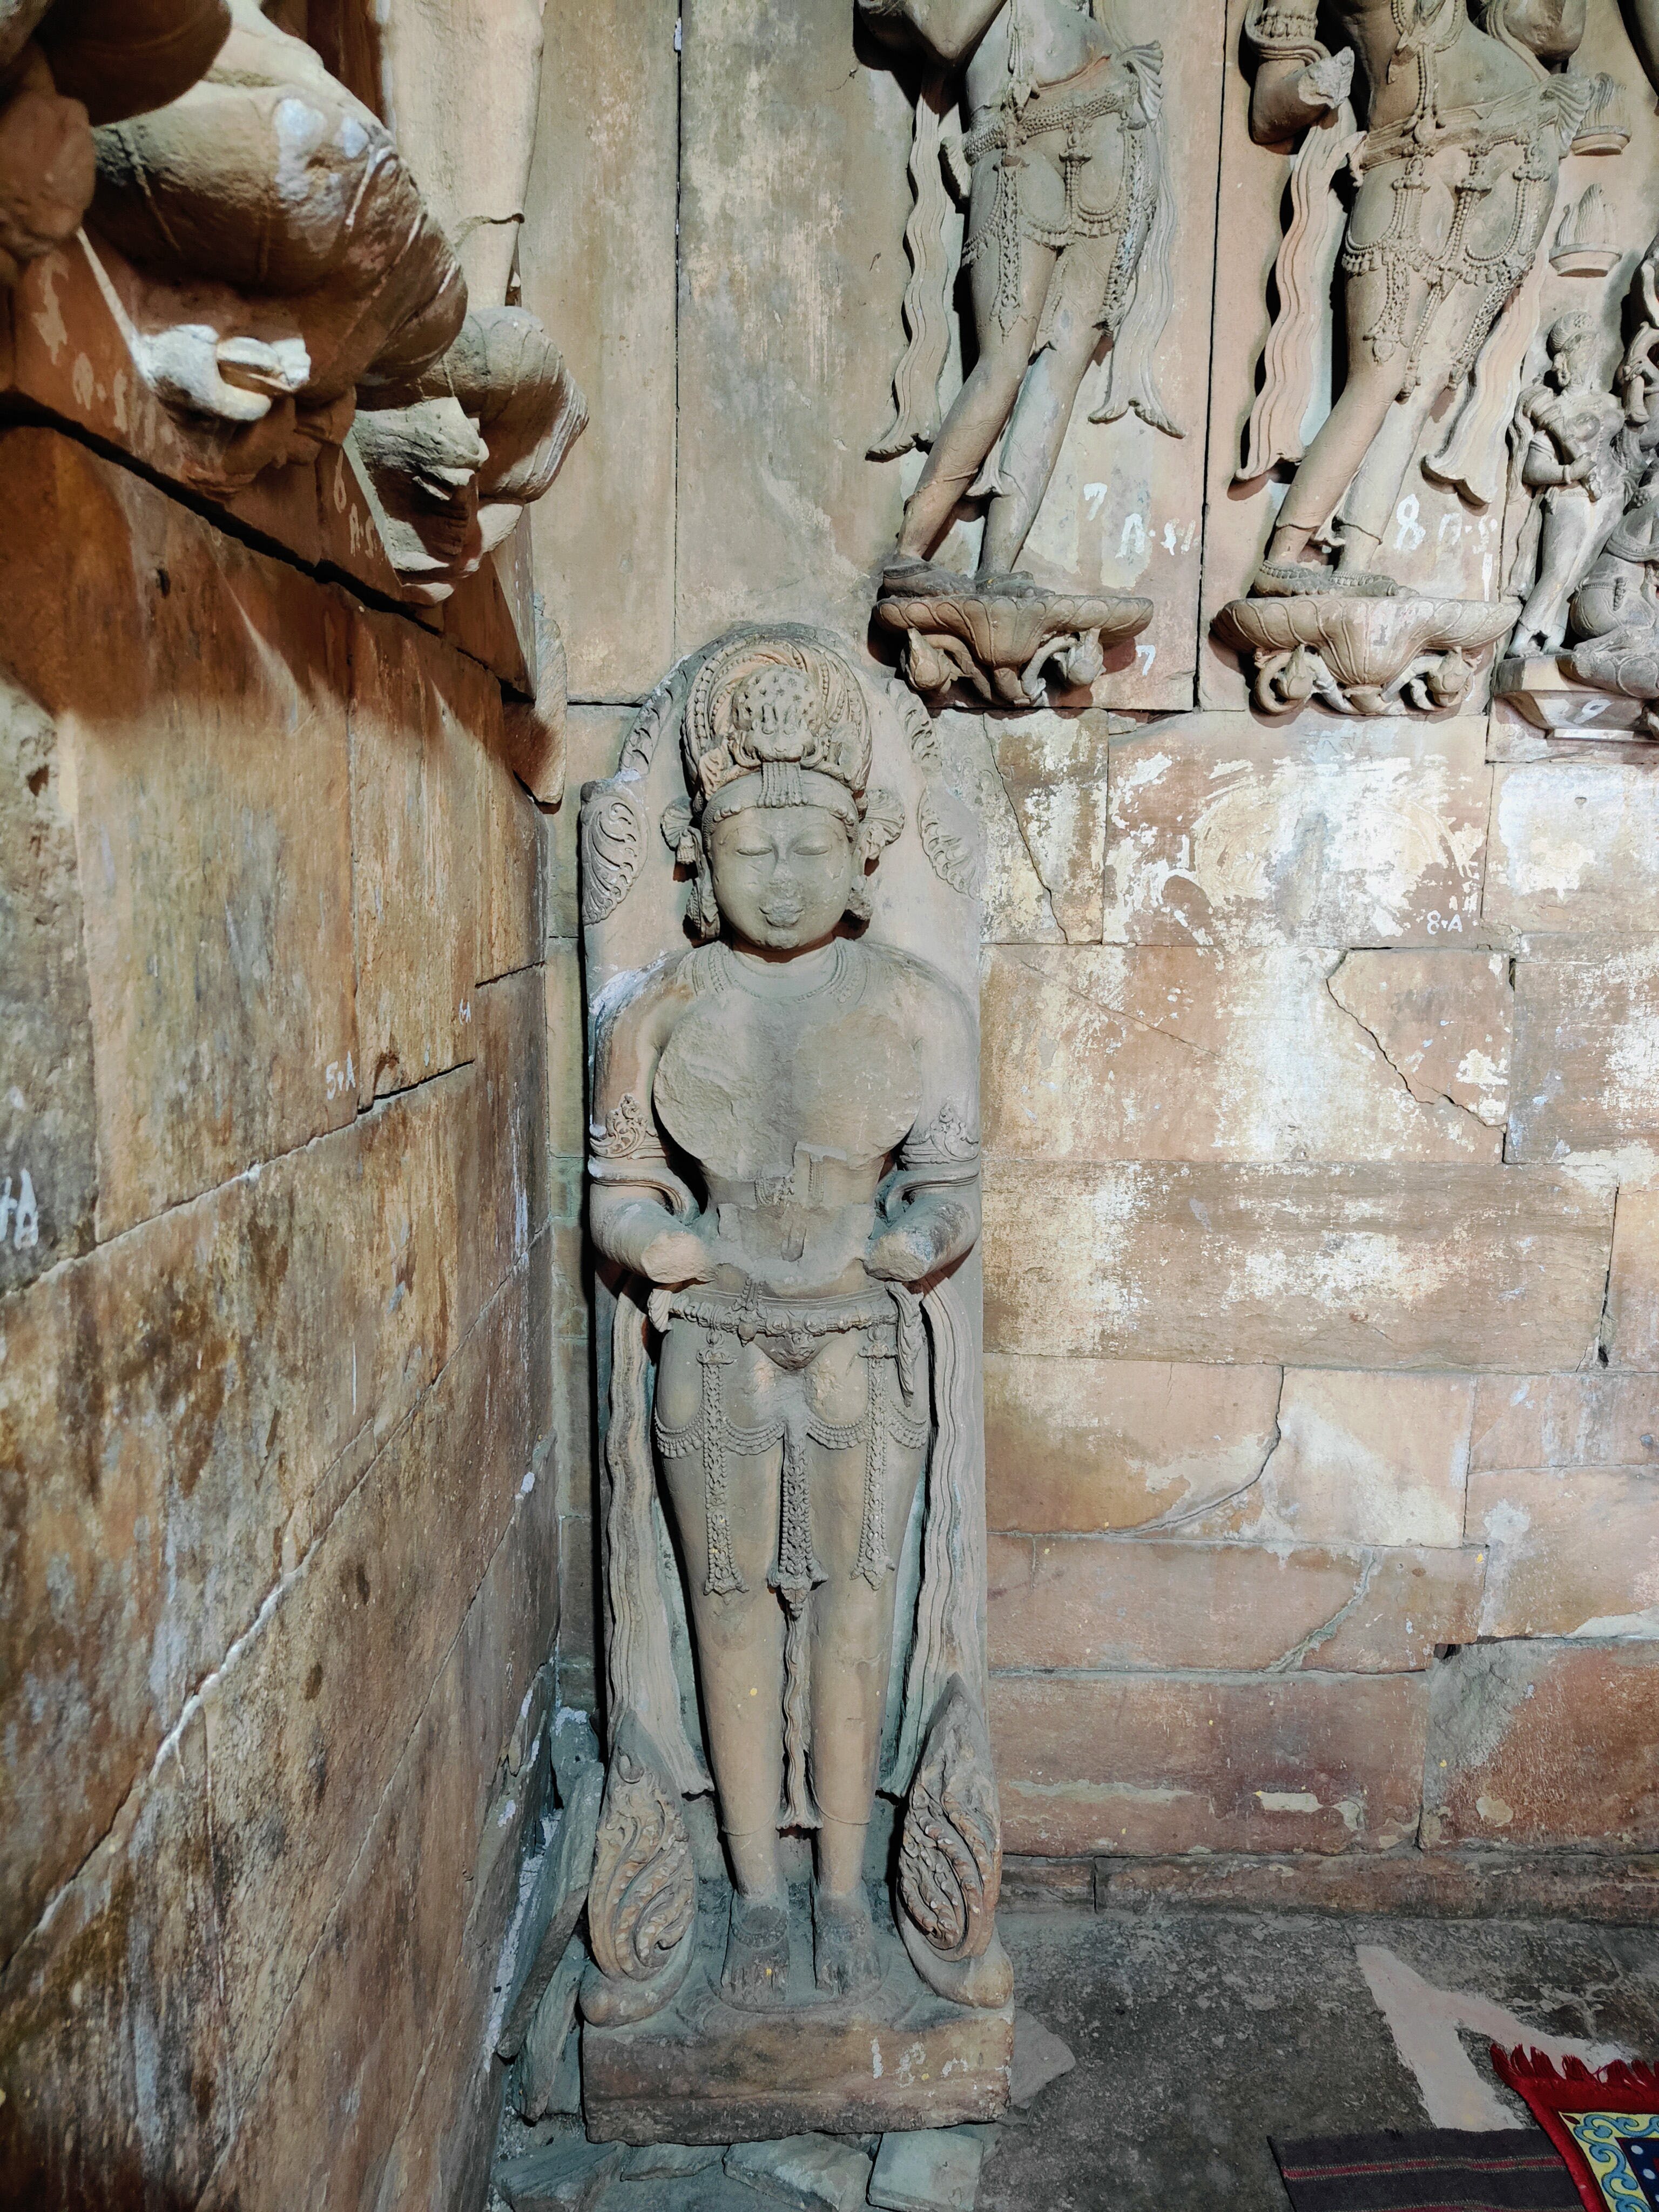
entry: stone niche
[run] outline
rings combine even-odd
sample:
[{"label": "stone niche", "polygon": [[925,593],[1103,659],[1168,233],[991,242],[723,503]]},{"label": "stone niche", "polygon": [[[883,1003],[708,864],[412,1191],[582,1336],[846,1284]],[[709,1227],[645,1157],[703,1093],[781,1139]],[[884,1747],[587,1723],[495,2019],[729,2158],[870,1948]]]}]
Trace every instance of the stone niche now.
[{"label": "stone niche", "polygon": [[983,1448],[978,1241],[977,824],[945,781],[930,721],[902,687],[872,678],[828,632],[745,625],[682,661],[642,708],[612,776],[586,787],[581,823],[584,941],[593,1046],[589,1206],[608,1384],[601,1468],[610,1756],[587,1914],[592,1960],[581,1990],[583,2104],[592,2137],[701,2142],[939,2126],[994,2117],[1007,2102],[1012,1975],[994,1929],[1001,1840],[985,1720]]}]

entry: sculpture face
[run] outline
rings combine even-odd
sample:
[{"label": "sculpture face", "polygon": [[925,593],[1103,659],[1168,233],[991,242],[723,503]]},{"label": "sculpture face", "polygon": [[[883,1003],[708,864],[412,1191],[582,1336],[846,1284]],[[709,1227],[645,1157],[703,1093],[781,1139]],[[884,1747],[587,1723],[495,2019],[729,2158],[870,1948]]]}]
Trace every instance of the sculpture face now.
[{"label": "sculpture face", "polygon": [[827,809],[811,805],[748,806],[714,822],[705,832],[715,896],[722,915],[739,945],[775,953],[799,952],[823,943],[832,935],[848,906],[855,876],[854,844],[842,819]]}]

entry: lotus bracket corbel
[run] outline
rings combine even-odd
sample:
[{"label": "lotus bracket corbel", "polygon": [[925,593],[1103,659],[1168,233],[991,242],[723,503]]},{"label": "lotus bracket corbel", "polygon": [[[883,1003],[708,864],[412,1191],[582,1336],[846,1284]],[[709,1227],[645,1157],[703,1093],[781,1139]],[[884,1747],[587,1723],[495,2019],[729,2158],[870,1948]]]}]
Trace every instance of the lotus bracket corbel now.
[{"label": "lotus bracket corbel", "polygon": [[1334,712],[1362,716],[1456,709],[1465,702],[1486,651],[1513,626],[1518,610],[1515,602],[1443,601],[1404,593],[1366,598],[1324,593],[1236,600],[1224,606],[1215,619],[1218,635],[1248,655],[1254,671],[1253,697],[1260,710],[1274,715],[1290,713],[1314,700]]},{"label": "lotus bracket corbel", "polygon": [[1024,708],[1042,704],[1047,696],[1047,670],[1052,667],[1068,688],[1089,687],[1104,671],[1106,648],[1140,632],[1152,618],[1152,602],[1141,596],[1105,593],[1080,595],[1050,592],[1022,576],[979,580],[935,569],[919,585],[890,572],[875,607],[876,622],[904,640],[900,666],[913,690],[935,695],[960,681],[989,702]]}]

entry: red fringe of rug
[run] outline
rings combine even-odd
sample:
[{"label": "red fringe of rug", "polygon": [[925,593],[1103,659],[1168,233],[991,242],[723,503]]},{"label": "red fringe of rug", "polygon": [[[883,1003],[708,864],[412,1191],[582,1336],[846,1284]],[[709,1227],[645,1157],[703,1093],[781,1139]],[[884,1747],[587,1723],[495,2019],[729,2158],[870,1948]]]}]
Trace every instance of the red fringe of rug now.
[{"label": "red fringe of rug", "polygon": [[1519,2047],[1508,2052],[1493,2044],[1490,2054],[1498,2076],[1522,2096],[1550,2138],[1569,2169],[1586,2212],[1607,2212],[1607,2202],[1577,2142],[1561,2116],[1565,2112],[1612,2111],[1641,2116],[1659,2114],[1659,2066],[1618,2062],[1594,2072],[1574,2057],[1566,2057],[1559,2067],[1542,2051]]}]

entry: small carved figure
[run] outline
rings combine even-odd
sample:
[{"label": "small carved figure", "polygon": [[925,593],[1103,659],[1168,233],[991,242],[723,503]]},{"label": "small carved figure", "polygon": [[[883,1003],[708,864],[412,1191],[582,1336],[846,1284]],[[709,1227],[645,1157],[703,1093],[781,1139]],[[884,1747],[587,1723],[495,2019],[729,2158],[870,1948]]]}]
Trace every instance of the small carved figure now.
[{"label": "small carved figure", "polygon": [[[1163,431],[1180,434],[1158,395],[1151,360],[1169,313],[1174,208],[1164,171],[1160,46],[1131,45],[1113,30],[1102,0],[859,0],[878,34],[922,52],[938,68],[917,103],[916,214],[907,234],[917,267],[906,298],[912,343],[896,377],[898,416],[872,451],[885,457],[921,443],[932,447],[883,576],[877,618],[908,637],[907,673],[920,690],[938,690],[962,676],[986,695],[1023,705],[1042,696],[1041,667],[1058,659],[1070,682],[1087,683],[1102,668],[1101,641],[1129,636],[1151,619],[1150,602],[1108,593],[1072,598],[1043,591],[1016,567],[1054,470],[1085,372],[1104,337],[1114,341],[1108,395],[1093,419],[1109,422],[1133,408]],[[936,407],[953,271],[943,251],[944,161],[969,202],[962,263],[968,273],[978,358],[940,425]],[[936,566],[928,559],[984,468],[990,495],[977,579]],[[960,70],[970,118],[965,139],[957,131],[946,78]]]},{"label": "small carved figure", "polygon": [[1627,325],[1633,331],[1613,380],[1616,396],[1602,392],[1589,372],[1590,331],[1585,317],[1565,317],[1548,334],[1553,376],[1526,392],[1516,411],[1512,480],[1544,488],[1522,532],[1516,566],[1524,570],[1534,538],[1541,542],[1538,576],[1498,678],[1498,690],[1539,727],[1553,731],[1631,729],[1657,735],[1651,702],[1659,697],[1659,483],[1654,479],[1659,424],[1652,403],[1659,375],[1659,240],[1654,241],[1632,278]]},{"label": "small carved figure", "polygon": [[1558,319],[1547,335],[1549,368],[1544,379],[1522,393],[1512,428],[1511,489],[1539,494],[1518,545],[1511,586],[1535,563],[1535,578],[1524,601],[1510,651],[1522,655],[1556,651],[1566,635],[1568,598],[1619,520],[1626,484],[1626,465],[1620,444],[1626,421],[1626,408],[1604,388],[1596,373],[1595,332],[1587,315],[1573,314]]},{"label": "small carved figure", "polygon": [[[685,781],[660,827],[689,888],[689,947],[618,976],[597,1001],[589,1150],[591,1234],[601,1255],[622,1271],[611,1370],[608,1570],[613,1826],[628,1844],[654,1948],[605,1921],[582,2005],[595,2023],[639,2018],[670,2001],[685,1972],[685,1881],[672,1867],[678,1795],[709,1786],[687,1731],[664,1636],[653,1498],[666,1499],[694,1651],[701,1723],[733,1884],[718,1990],[731,2006],[767,2011],[787,2002],[791,1943],[779,1832],[813,1836],[813,1978],[823,2002],[869,1994],[884,1971],[865,1880],[866,1839],[877,1786],[908,1794],[896,1917],[915,1967],[931,1988],[970,2007],[1002,2006],[1011,1984],[994,1924],[1000,1839],[986,1730],[978,1589],[976,1365],[970,1320],[952,1281],[980,1231],[976,1028],[972,1008],[927,959],[865,935],[870,873],[906,824],[901,803],[873,785],[871,697],[849,663],[811,633],[742,630],[683,667],[641,715],[644,759],[660,726],[678,726]],[[584,917],[591,930],[613,924],[641,878],[647,830],[633,738],[620,775],[593,788],[583,807]],[[895,1660],[898,1562],[923,1476],[927,1495],[919,1595]],[[902,1662],[905,1705],[896,1729],[888,1704]]]}]

